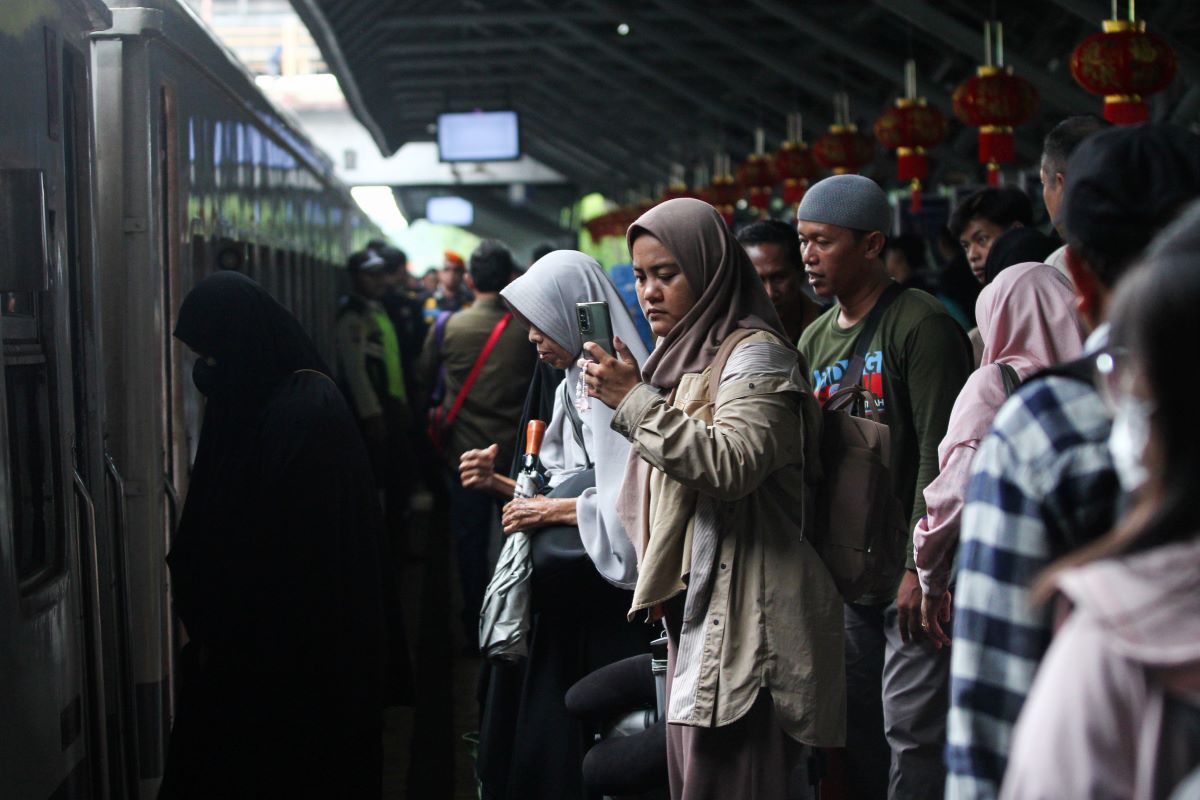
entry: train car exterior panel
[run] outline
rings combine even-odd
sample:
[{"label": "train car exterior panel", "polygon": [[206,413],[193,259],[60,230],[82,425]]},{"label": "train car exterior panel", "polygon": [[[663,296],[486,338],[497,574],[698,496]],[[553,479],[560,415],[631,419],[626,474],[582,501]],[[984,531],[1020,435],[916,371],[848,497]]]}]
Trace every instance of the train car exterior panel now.
[{"label": "train car exterior panel", "polygon": [[[62,797],[107,796],[106,697],[97,558],[103,484],[98,468],[98,407],[88,399],[88,349],[95,341],[83,328],[89,318],[79,303],[88,295],[87,276],[93,262],[87,33],[110,23],[108,10],[96,2],[29,2],[0,18],[0,67],[9,78],[0,84],[0,204],[35,211],[29,224],[41,228],[45,246],[36,252],[17,252],[1,244],[0,329],[3,333],[0,376],[4,457],[0,462],[0,669],[0,790],[12,797]],[[10,229],[2,239],[6,245],[17,240]]]}]

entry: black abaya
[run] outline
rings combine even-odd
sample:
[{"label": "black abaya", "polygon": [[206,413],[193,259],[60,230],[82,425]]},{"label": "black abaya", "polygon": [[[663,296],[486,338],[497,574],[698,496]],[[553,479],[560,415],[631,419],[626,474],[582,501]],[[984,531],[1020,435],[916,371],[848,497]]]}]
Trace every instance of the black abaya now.
[{"label": "black abaya", "polygon": [[217,361],[204,382],[208,398],[195,466],[178,531],[169,558],[176,609],[191,638],[182,658],[179,703],[160,798],[254,797],[259,798],[378,797],[381,790],[380,716],[385,643],[380,567],[380,517],[370,467],[355,421],[308,339],[291,315],[254,282],[236,273],[219,273],[202,281],[184,302],[175,335],[199,353]]}]

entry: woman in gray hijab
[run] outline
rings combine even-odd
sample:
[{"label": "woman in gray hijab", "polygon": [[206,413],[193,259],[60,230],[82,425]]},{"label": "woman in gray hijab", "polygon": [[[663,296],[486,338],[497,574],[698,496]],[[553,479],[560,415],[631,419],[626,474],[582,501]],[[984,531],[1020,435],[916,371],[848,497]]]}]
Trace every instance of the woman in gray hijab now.
[{"label": "woman in gray hijab", "polygon": [[513,480],[494,472],[495,447],[464,453],[459,469],[463,485],[488,490],[507,500],[502,519],[506,534],[521,530],[532,533],[534,618],[528,659],[518,666],[490,665],[484,667],[478,769],[486,798],[584,798],[580,763],[590,738],[566,711],[564,695],[575,680],[606,664],[649,650],[652,629],[625,621],[637,575],[635,551],[616,510],[630,443],[611,428],[612,409],[587,397],[579,361],[585,343],[577,328],[576,303],[607,301],[615,335],[632,349],[632,358],[645,362],[649,358],[619,293],[597,261],[577,251],[556,251],[542,258],[500,293],[519,321],[524,323],[542,361],[567,373],[554,395],[553,412],[541,449],[541,462],[547,474],[549,496],[513,500]]}]

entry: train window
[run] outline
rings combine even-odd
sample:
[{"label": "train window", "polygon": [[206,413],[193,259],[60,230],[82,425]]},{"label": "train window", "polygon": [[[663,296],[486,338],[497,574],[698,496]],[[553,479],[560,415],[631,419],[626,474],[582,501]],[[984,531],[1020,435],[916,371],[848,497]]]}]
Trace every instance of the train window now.
[{"label": "train window", "polygon": [[42,363],[11,364],[5,367],[9,472],[15,559],[18,579],[23,586],[38,583],[40,579],[54,573],[58,557],[58,522],[55,511],[56,475],[46,364]]}]

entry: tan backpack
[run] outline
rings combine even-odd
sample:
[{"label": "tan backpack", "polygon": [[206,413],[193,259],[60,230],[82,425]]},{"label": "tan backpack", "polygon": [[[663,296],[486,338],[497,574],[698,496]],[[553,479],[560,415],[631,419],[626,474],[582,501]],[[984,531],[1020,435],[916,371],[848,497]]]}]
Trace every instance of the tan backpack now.
[{"label": "tan backpack", "polygon": [[[860,333],[838,391],[825,400],[821,415],[820,465],[822,474],[816,487],[816,517],[809,535],[845,600],[853,601],[872,591],[889,589],[896,576],[896,565],[903,562],[908,532],[902,507],[894,489],[890,466],[891,447],[889,426],[879,420],[877,397],[861,385],[866,353],[885,311],[904,289],[893,283],[877,301]],[[869,417],[864,414],[868,408],[876,413]]]}]

